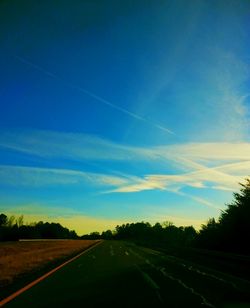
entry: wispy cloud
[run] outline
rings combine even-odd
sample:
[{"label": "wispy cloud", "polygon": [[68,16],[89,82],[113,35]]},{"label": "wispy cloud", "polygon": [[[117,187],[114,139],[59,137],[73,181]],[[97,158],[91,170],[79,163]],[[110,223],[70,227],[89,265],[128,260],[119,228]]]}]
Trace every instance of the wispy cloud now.
[{"label": "wispy cloud", "polygon": [[[24,131],[22,132],[3,132],[0,136],[0,147],[48,158],[62,158],[70,160],[99,161],[107,160],[112,161],[121,161],[132,166],[139,161],[146,162],[157,165],[170,163],[175,166],[174,172],[164,172],[152,173],[149,167],[143,173],[133,172],[127,174],[121,173],[120,170],[109,170],[104,173],[95,173],[76,170],[41,168],[14,166],[0,166],[0,181],[6,184],[31,186],[48,185],[57,185],[86,183],[102,187],[98,192],[113,193],[129,193],[150,190],[158,190],[169,191],[184,196],[183,187],[191,187],[195,189],[212,189],[230,191],[238,189],[238,183],[250,174],[250,143],[191,143],[150,147],[135,147],[116,143],[94,136],[83,134],[63,133],[47,131]],[[208,206],[212,205],[209,201],[190,194],[187,197]]]},{"label": "wispy cloud", "polygon": [[215,174],[211,174],[210,170],[204,169],[204,171],[193,172],[176,175],[166,175],[162,174],[154,175],[148,175],[144,177],[133,183],[129,183],[123,184],[119,187],[108,192],[111,193],[125,193],[138,192],[148,190],[163,190],[171,192],[187,198],[191,199],[197,203],[202,204],[206,206],[219,209],[219,207],[208,200],[182,191],[182,188],[186,187],[190,187],[198,189],[203,189],[207,188],[210,189],[223,190],[234,191],[238,189],[238,184],[242,179],[242,177],[232,177],[233,179],[229,181],[225,173],[225,177],[222,176],[218,179]]},{"label": "wispy cloud", "polygon": [[216,142],[212,143],[187,143],[168,146],[164,146],[156,147],[153,150],[154,152],[163,157],[167,158],[171,156],[173,157],[175,156],[185,158],[196,161],[196,160],[219,161],[230,161],[245,160],[249,160],[250,154],[250,143],[244,142]]},{"label": "wispy cloud", "polygon": [[51,131],[24,131],[20,132],[2,132],[0,135],[0,146],[6,148],[18,151],[43,157],[59,157],[77,160],[125,160],[136,159],[136,154],[133,148],[117,144],[107,140],[100,138],[96,136],[79,133],[63,133]]},{"label": "wispy cloud", "polygon": [[[232,141],[246,140],[249,128],[249,122],[247,118],[248,109],[247,106],[247,99],[249,96],[249,90],[244,85],[249,77],[249,65],[244,61],[244,57],[240,57],[233,49],[229,50],[221,47],[212,45],[207,50],[210,59],[209,63],[202,63],[200,69],[203,73],[203,83],[207,84],[208,91],[204,91],[207,99],[203,99],[207,102],[208,107],[211,107],[207,110],[210,120],[207,116],[209,126],[208,133],[211,139],[211,133],[212,131],[214,140],[218,139]],[[210,117],[213,115],[214,119]],[[238,40],[237,36],[235,39]]]},{"label": "wispy cloud", "polygon": [[82,184],[86,183],[99,186],[110,186],[114,187],[125,184],[128,180],[116,176],[96,173],[77,171],[79,170],[62,169],[29,167],[25,166],[20,166],[0,165],[0,183],[7,185],[24,186],[33,187],[55,185],[67,185]]},{"label": "wispy cloud", "polygon": [[[60,169],[44,168],[40,168],[21,166],[0,165],[0,184],[15,186],[22,186],[32,188],[47,186],[78,185],[93,185],[101,188],[103,193],[107,194],[112,193],[128,193],[139,192],[147,190],[165,190],[191,199],[197,202],[210,207],[216,207],[208,201],[180,191],[180,189],[184,186],[202,187],[202,184],[191,178],[188,182],[187,180],[188,176],[181,175],[177,176],[161,175],[136,176],[126,175],[120,177],[111,175],[78,171],[79,170]],[[110,190],[106,190],[110,187]]]},{"label": "wispy cloud", "polygon": [[147,147],[138,147],[120,144],[97,136],[80,133],[66,133],[51,131],[31,130],[24,130],[22,131],[2,131],[0,135],[0,147],[6,148],[26,153],[44,157],[61,157],[76,160],[121,160],[125,161],[134,160],[150,160],[169,159],[173,160],[178,159],[178,164],[182,158],[185,165],[189,164],[183,160],[188,159],[191,161],[201,160],[210,162],[239,161],[249,160],[250,154],[250,143],[244,142],[232,142],[196,143],[187,143]]},{"label": "wispy cloud", "polygon": [[87,95],[93,98],[99,102],[106,105],[135,119],[146,123],[160,130],[169,134],[174,134],[174,132],[173,131],[146,118],[133,112],[129,111],[129,110],[119,106],[118,104],[115,104],[88,90],[80,86],[73,84],[70,83],[64,79],[44,68],[24,58],[19,56],[14,57],[23,63],[57,80],[64,84],[68,87],[74,89]]}]

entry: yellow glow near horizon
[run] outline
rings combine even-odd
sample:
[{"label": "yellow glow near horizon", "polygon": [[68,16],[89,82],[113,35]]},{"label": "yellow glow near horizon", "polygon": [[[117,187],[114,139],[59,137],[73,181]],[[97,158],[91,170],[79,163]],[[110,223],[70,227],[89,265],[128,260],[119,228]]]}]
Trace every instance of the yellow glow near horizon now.
[{"label": "yellow glow near horizon", "polygon": [[[128,223],[133,223],[132,221],[117,219],[113,219],[97,218],[88,216],[80,215],[59,216],[50,216],[46,214],[24,214],[24,224],[28,224],[41,221],[46,222],[50,222],[59,223],[63,226],[71,230],[75,230],[78,235],[88,234],[95,231],[100,232],[110,229],[110,230],[114,230],[116,226]],[[188,226],[193,225],[197,230],[200,228],[201,224],[205,222],[204,220],[194,220],[177,217],[167,216],[169,217],[163,216],[165,217],[159,216],[153,218],[153,219],[149,217],[145,219],[139,219],[133,222],[142,222],[140,221],[148,222],[152,224],[159,222],[161,223],[167,220],[173,222],[177,226]],[[23,214],[19,212],[13,211],[4,213],[8,216],[14,215],[16,218]]]}]

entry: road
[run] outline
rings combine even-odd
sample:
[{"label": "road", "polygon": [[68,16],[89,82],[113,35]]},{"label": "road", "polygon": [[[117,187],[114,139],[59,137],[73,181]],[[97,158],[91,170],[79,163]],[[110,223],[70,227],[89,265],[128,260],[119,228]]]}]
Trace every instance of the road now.
[{"label": "road", "polygon": [[139,247],[130,243],[118,241],[104,241],[95,247],[9,302],[4,307],[103,307],[222,307],[250,307],[250,303],[245,295],[249,286],[247,283],[230,276],[194,265],[187,261],[160,253],[150,249]]}]

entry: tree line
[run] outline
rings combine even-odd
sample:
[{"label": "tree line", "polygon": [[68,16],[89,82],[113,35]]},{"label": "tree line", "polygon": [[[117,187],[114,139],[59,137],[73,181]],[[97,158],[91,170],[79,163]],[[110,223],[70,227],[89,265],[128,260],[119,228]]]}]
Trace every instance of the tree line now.
[{"label": "tree line", "polygon": [[8,216],[2,213],[0,216],[0,241],[13,241],[21,239],[77,239],[78,237],[75,231],[70,230],[58,223],[51,223],[39,221],[40,222],[29,224],[23,224],[23,216],[18,217],[12,216],[8,217]]},{"label": "tree line", "polygon": [[226,209],[222,211],[218,219],[212,218],[208,219],[207,223],[202,225],[198,233],[192,226],[184,227],[177,227],[169,221],[162,224],[157,223],[152,226],[147,222],[141,222],[128,224],[118,225],[114,231],[108,230],[101,233],[95,232],[82,236],[83,239],[110,239],[131,240],[143,244],[166,248],[189,247],[207,249],[250,255],[250,179],[246,179],[246,183],[242,185],[240,192],[233,194],[233,201],[226,205]]},{"label": "tree line", "polygon": [[185,246],[190,246],[193,241],[197,235],[197,233],[193,226],[183,227],[177,227],[171,222],[164,222],[163,224],[157,223],[153,225],[147,222],[139,222],[135,223],[129,223],[118,226],[117,225],[114,231],[108,230],[101,233],[95,232],[82,236],[83,239],[102,239],[129,240],[143,245],[143,244],[147,245],[150,244],[159,247],[172,246],[170,247]]},{"label": "tree line", "polygon": [[[182,227],[176,227],[172,222],[158,223],[152,225],[147,222],[128,223],[120,226],[116,226],[115,230],[106,230],[101,233],[97,232],[93,232],[82,236],[81,239],[107,239],[128,240],[145,245],[166,248],[189,247],[218,250],[220,251],[231,252],[250,255],[250,246],[249,242],[250,234],[250,179],[246,179],[246,183],[241,185],[241,191],[233,194],[233,202],[226,205],[226,209],[222,211],[218,219],[210,218],[207,223],[202,225],[200,230],[196,231],[193,226]],[[0,214],[0,241],[7,240],[17,240],[21,238],[31,239],[36,238],[75,239],[79,238],[75,231],[71,231],[57,223],[40,222],[27,225],[23,224],[23,216],[16,218],[14,216],[8,217],[4,214]]]}]

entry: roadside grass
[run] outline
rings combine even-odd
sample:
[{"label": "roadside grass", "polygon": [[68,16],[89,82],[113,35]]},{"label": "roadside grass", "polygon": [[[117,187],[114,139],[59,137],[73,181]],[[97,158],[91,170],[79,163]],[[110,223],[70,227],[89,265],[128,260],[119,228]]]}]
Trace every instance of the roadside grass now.
[{"label": "roadside grass", "polygon": [[54,241],[46,240],[41,241],[31,241],[9,242],[0,242],[0,289],[2,289],[12,285],[16,281],[23,277],[36,273],[38,273],[42,270],[60,262],[86,249],[97,242],[93,240],[52,240]]}]

